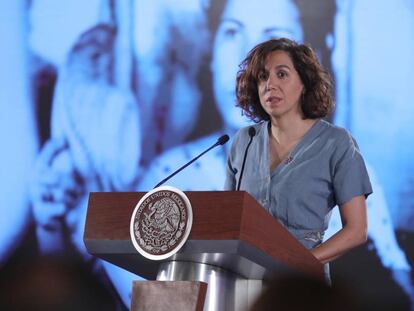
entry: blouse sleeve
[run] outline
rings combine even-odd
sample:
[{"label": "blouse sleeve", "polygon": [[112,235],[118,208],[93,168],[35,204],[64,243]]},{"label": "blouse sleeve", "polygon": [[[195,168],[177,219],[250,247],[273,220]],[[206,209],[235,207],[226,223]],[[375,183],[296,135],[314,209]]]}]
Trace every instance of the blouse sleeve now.
[{"label": "blouse sleeve", "polygon": [[354,197],[362,195],[366,197],[372,193],[372,189],[366,166],[357,144],[354,138],[349,133],[345,133],[341,138],[337,149],[334,155],[334,167],[333,182],[334,192],[337,204],[341,205],[349,201]]},{"label": "blouse sleeve", "polygon": [[229,191],[236,190],[236,175],[238,171],[234,164],[235,163],[235,159],[237,155],[237,151],[239,143],[241,133],[240,129],[235,135],[233,139],[229,154],[228,155],[226,165],[226,176],[225,180],[224,189],[225,190]]}]

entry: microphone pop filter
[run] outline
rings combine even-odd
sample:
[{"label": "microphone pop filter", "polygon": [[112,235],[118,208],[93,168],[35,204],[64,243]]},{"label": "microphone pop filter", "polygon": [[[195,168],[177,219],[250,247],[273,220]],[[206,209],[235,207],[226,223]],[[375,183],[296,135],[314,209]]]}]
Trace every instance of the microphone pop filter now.
[{"label": "microphone pop filter", "polygon": [[252,126],[251,126],[248,131],[248,133],[251,138],[255,136],[256,135],[256,131],[254,127]]},{"label": "microphone pop filter", "polygon": [[228,142],[229,138],[230,137],[226,134],[222,136],[218,139],[217,143],[221,145],[223,145]]}]

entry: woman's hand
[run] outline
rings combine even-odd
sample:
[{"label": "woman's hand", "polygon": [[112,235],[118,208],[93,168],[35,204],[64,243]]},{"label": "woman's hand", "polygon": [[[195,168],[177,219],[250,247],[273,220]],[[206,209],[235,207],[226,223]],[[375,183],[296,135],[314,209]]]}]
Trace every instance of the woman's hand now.
[{"label": "woman's hand", "polygon": [[365,196],[361,195],[353,198],[339,207],[343,228],[329,239],[311,251],[314,256],[323,263],[329,262],[339,257],[351,249],[366,242],[367,238],[367,210]]}]

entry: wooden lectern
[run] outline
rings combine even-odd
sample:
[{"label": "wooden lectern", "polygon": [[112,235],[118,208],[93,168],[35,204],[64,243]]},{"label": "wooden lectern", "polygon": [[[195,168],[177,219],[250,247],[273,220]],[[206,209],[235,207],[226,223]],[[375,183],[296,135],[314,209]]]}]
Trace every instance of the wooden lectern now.
[{"label": "wooden lectern", "polygon": [[193,226],[187,241],[178,253],[162,261],[153,261],[145,258],[136,251],[130,238],[130,220],[136,204],[145,193],[141,192],[106,193],[98,192],[90,194],[84,234],[84,241],[89,253],[134,273],[148,280],[201,281],[208,283],[206,304],[215,305],[214,310],[246,310],[261,288],[262,281],[279,273],[291,270],[304,273],[320,279],[324,279],[323,265],[262,207],[247,192],[237,191],[215,191],[211,192],[186,192],[193,208]]}]

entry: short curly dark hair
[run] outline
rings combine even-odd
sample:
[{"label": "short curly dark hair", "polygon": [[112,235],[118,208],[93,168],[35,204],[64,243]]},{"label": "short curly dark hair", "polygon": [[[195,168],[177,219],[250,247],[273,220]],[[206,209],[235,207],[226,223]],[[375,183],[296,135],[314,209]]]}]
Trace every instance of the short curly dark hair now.
[{"label": "short curly dark hair", "polygon": [[237,106],[242,108],[244,114],[252,120],[258,122],[271,119],[262,106],[259,99],[258,88],[259,77],[264,71],[266,58],[272,51],[284,51],[288,53],[298,74],[304,86],[304,91],[301,101],[301,106],[305,119],[314,119],[326,117],[334,109],[333,84],[331,77],[319,62],[316,53],[307,45],[298,43],[292,40],[284,38],[279,38],[266,41],[255,46],[248,54],[245,60],[241,63],[239,71],[237,75],[236,86]]}]

